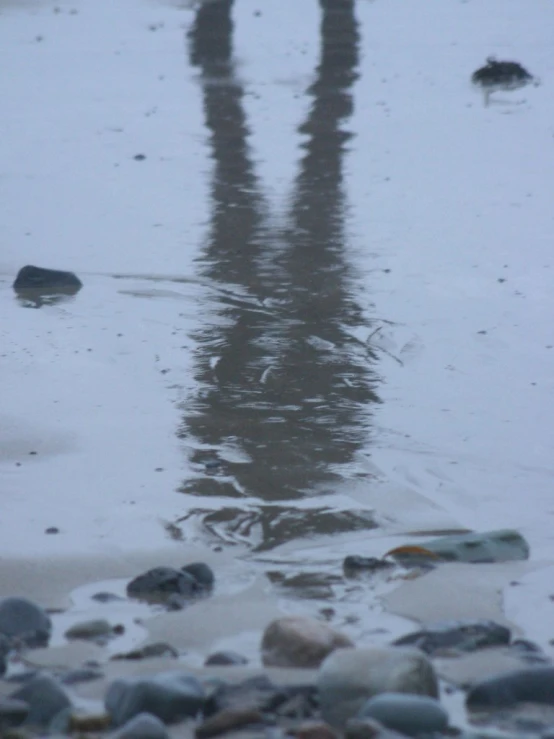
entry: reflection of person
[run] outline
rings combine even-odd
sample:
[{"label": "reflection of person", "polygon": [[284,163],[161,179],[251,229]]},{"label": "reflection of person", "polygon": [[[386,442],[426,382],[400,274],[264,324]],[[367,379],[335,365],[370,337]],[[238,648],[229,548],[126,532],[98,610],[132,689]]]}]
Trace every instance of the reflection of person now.
[{"label": "reflection of person", "polygon": [[268,503],[309,494],[339,484],[356,451],[366,442],[371,403],[377,400],[367,350],[353,340],[347,327],[364,323],[363,313],[352,294],[353,278],[344,247],[345,196],[342,189],[344,148],[351,135],[341,127],[352,111],[351,88],[357,76],[359,38],[353,0],[321,0],[321,57],[314,82],[308,90],[313,106],[299,130],[306,140],[285,223],[270,215],[252,165],[248,143],[249,133],[242,104],[244,91],[235,74],[232,50],[232,0],[219,0],[201,5],[190,38],[190,61],[200,68],[206,121],[214,163],[210,233],[201,258],[203,275],[226,286],[227,293],[212,306],[213,322],[208,316],[197,337],[199,354],[197,378],[202,388],[183,424],[198,450],[192,460],[205,466],[225,444],[234,448],[221,463],[218,474],[205,475],[184,485],[187,492],[235,496],[252,495]]}]

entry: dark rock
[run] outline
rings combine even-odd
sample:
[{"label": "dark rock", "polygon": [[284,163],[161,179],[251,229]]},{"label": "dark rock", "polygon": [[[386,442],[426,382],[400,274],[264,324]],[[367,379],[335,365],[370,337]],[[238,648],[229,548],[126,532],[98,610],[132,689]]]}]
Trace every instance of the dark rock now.
[{"label": "dark rock", "polygon": [[0,736],[6,729],[18,726],[24,722],[29,712],[29,706],[27,702],[20,700],[4,697],[0,697]]},{"label": "dark rock", "polygon": [[195,734],[198,739],[206,739],[252,724],[259,724],[265,722],[262,713],[254,708],[230,708],[219,712],[207,719],[196,728]]},{"label": "dark rock", "polygon": [[13,284],[14,290],[52,289],[63,288],[74,288],[77,290],[82,287],[82,283],[74,273],[70,272],[50,269],[28,265],[20,269]]},{"label": "dark rock", "polygon": [[29,706],[29,712],[25,723],[34,726],[47,726],[58,713],[71,707],[71,702],[61,686],[55,679],[47,675],[39,675],[26,683],[9,697],[26,702]]},{"label": "dark rock", "polygon": [[444,732],[448,726],[448,714],[437,699],[426,696],[392,692],[377,695],[369,699],[360,710],[358,718],[369,718],[374,719],[389,728],[409,736],[416,736],[420,734],[431,734]]},{"label": "dark rock", "polygon": [[485,709],[507,707],[522,702],[542,703],[554,705],[554,667],[533,667],[486,679],[474,685],[468,693],[466,699],[466,704],[469,709]]},{"label": "dark rock", "polygon": [[440,650],[447,649],[454,649],[465,652],[470,652],[486,647],[507,645],[510,641],[511,634],[508,628],[492,621],[484,620],[447,622],[426,627],[422,630],[410,633],[394,641],[393,646],[414,646],[431,655]]},{"label": "dark rock", "polygon": [[373,572],[394,567],[394,563],[386,560],[373,557],[366,557],[354,555],[350,555],[345,558],[343,562],[343,570],[347,576],[359,573],[360,572]]},{"label": "dark rock", "polygon": [[149,713],[143,712],[133,718],[112,735],[112,739],[169,739],[169,735],[163,722],[155,716]]},{"label": "dark rock", "polygon": [[100,603],[109,603],[122,600],[122,598],[115,594],[107,592],[100,592],[93,595],[92,599]]},{"label": "dark rock", "polygon": [[533,82],[534,78],[520,63],[511,61],[499,61],[492,57],[488,57],[485,65],[474,72],[472,76],[472,82],[483,87],[501,87],[504,89],[515,89],[529,83]]},{"label": "dark rock", "polygon": [[65,631],[65,637],[70,640],[85,640],[96,641],[100,640],[104,641],[108,638],[114,636],[114,629],[108,621],[103,619],[96,619],[75,624]]},{"label": "dark rock", "polygon": [[538,645],[531,641],[526,639],[515,639],[510,645],[510,652],[521,658],[523,660],[528,663],[541,664],[547,664],[551,662],[549,658]]},{"label": "dark rock", "polygon": [[144,712],[153,714],[166,723],[171,723],[187,718],[194,718],[202,709],[205,698],[204,689],[196,677],[185,672],[177,671],[158,674],[152,677],[121,678],[111,683],[105,697],[105,706],[116,726],[120,726],[139,714]]},{"label": "dark rock", "polygon": [[167,567],[157,567],[146,572],[132,580],[127,586],[127,592],[128,596],[152,602],[164,602],[173,594],[187,598],[193,598],[198,596],[202,589],[195,577],[186,572]]},{"label": "dark rock", "polygon": [[156,642],[125,653],[114,654],[111,658],[113,660],[138,660],[157,657],[165,657],[176,658],[179,656],[179,652],[172,646],[164,642]]},{"label": "dark rock", "polygon": [[215,580],[215,576],[211,568],[206,564],[202,562],[193,562],[181,568],[181,571],[191,575],[199,584],[203,588],[208,590],[214,587]]},{"label": "dark rock", "polygon": [[51,620],[44,610],[33,602],[24,598],[10,597],[0,601],[0,633],[11,639],[16,639],[31,647],[40,647],[47,646],[50,638],[51,630]]},{"label": "dark rock", "polygon": [[247,658],[237,653],[230,650],[225,650],[223,651],[216,652],[208,656],[205,662],[205,666],[220,666],[243,665],[248,663]]}]

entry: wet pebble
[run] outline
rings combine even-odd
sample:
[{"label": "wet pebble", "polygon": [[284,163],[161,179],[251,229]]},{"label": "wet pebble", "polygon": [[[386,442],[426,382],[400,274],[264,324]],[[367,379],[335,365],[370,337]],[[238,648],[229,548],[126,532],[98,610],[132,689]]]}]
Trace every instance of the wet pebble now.
[{"label": "wet pebble", "polygon": [[205,563],[201,562],[193,562],[182,567],[181,571],[190,575],[194,578],[201,588],[208,590],[214,587],[215,577],[213,570]]},{"label": "wet pebble", "polygon": [[149,677],[120,678],[111,683],[105,695],[105,706],[116,726],[121,726],[134,717],[143,712],[151,713],[166,723],[172,723],[182,719],[195,717],[202,708],[205,698],[205,692],[199,680],[193,675],[180,671],[162,673]]},{"label": "wet pebble", "polygon": [[144,712],[139,714],[130,720],[116,732],[112,735],[112,739],[169,739],[169,734],[163,722],[157,717],[149,713]]},{"label": "wet pebble", "polygon": [[47,613],[39,606],[28,599],[16,597],[8,597],[0,601],[0,634],[12,639],[16,638],[31,647],[38,647],[47,646],[51,633],[51,620]]},{"label": "wet pebble", "polygon": [[302,723],[291,732],[297,739],[337,739],[337,734],[332,727],[321,721],[306,721]]},{"label": "wet pebble", "polygon": [[104,677],[104,673],[100,669],[89,667],[83,667],[70,670],[58,676],[58,678],[63,685],[74,685],[86,682],[90,682]]},{"label": "wet pebble", "polygon": [[299,616],[292,616],[279,618],[270,623],[263,634],[261,649],[263,663],[267,666],[313,668],[319,667],[323,660],[336,649],[353,646],[352,641],[345,635],[333,629],[326,624],[311,618]]},{"label": "wet pebble", "polygon": [[390,692],[377,695],[369,699],[360,710],[358,718],[369,718],[374,719],[389,728],[409,736],[416,736],[420,734],[428,734],[445,731],[448,726],[448,714],[437,699],[426,696]]},{"label": "wet pebble", "polygon": [[29,704],[25,701],[12,698],[0,697],[0,735],[5,730],[22,724],[26,718],[29,712]]},{"label": "wet pebble", "polygon": [[392,643],[396,646],[414,646],[431,655],[444,649],[453,649],[465,652],[473,651],[487,647],[507,645],[510,641],[511,633],[507,627],[489,620],[467,620],[469,621],[446,622],[427,627],[421,630],[407,634]]},{"label": "wet pebble", "polygon": [[435,699],[438,695],[438,681],[433,665],[423,652],[415,648],[389,647],[377,647],[373,648],[342,649],[333,653],[323,663],[317,676],[322,718],[333,726],[342,728],[350,718],[354,718],[368,699],[382,692],[409,693],[431,696]]},{"label": "wet pebble", "polygon": [[519,670],[487,679],[474,685],[466,696],[466,704],[468,708],[478,710],[511,706],[521,702],[530,702],[554,705],[554,667],[534,667],[523,670]]},{"label": "wet pebble", "polygon": [[379,722],[369,718],[355,718],[348,721],[344,730],[344,739],[404,739],[405,735],[385,727]]},{"label": "wet pebble", "polygon": [[195,577],[188,573],[168,567],[156,567],[138,576],[128,583],[127,588],[128,596],[152,602],[165,602],[172,594],[187,598],[195,598],[201,589]]},{"label": "wet pebble", "polygon": [[156,642],[151,644],[145,645],[139,648],[125,653],[114,654],[111,659],[114,660],[139,660],[157,657],[176,658],[179,656],[179,651],[166,642]]},{"label": "wet pebble", "polygon": [[240,654],[230,650],[226,650],[222,651],[216,652],[206,657],[205,666],[228,666],[243,665],[248,663],[248,659]]},{"label": "wet pebble", "polygon": [[108,638],[116,635],[114,628],[107,620],[101,619],[96,619],[75,624],[65,631],[65,637],[70,640],[81,639],[79,640],[104,641]]},{"label": "wet pebble", "polygon": [[71,707],[71,701],[57,680],[47,675],[39,675],[26,683],[9,697],[27,703],[29,707],[26,723],[35,726],[48,726],[53,719],[63,711]]},{"label": "wet pebble", "polygon": [[66,287],[78,288],[82,287],[82,283],[74,273],[70,272],[39,267],[31,265],[28,265],[20,269],[13,284],[15,290],[23,290],[42,289]]}]

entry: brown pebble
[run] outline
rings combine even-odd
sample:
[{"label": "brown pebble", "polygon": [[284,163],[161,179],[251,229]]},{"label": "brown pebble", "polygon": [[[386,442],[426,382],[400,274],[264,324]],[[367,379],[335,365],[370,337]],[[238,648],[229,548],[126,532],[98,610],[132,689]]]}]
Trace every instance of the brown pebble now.
[{"label": "brown pebble", "polygon": [[245,726],[249,724],[263,723],[264,719],[262,714],[258,710],[251,708],[233,708],[223,710],[206,720],[196,728],[195,735],[198,739],[207,739],[237,728]]},{"label": "brown pebble", "polygon": [[111,724],[111,717],[107,714],[94,714],[90,715],[73,715],[70,720],[69,727],[70,732],[95,732],[107,730]]},{"label": "brown pebble", "polygon": [[324,722],[318,721],[306,721],[301,724],[290,732],[298,739],[337,739],[337,734],[329,725]]}]

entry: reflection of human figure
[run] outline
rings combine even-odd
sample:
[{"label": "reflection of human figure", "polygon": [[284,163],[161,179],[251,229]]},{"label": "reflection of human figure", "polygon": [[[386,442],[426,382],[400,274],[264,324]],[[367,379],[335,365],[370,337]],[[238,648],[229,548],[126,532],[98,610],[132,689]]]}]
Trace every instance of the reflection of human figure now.
[{"label": "reflection of human figure", "polygon": [[[376,400],[367,352],[349,338],[348,327],[364,322],[352,292],[352,279],[344,248],[344,195],[342,191],[342,163],[349,134],[340,127],[352,110],[351,87],[357,76],[358,32],[353,0],[322,0],[322,51],[315,82],[307,92],[314,98],[310,114],[298,131],[308,136],[285,225],[269,217],[249,158],[248,131],[242,106],[243,90],[233,71],[231,0],[216,0],[200,7],[191,33],[190,58],[200,68],[206,120],[214,162],[211,230],[202,257],[204,276],[239,290],[242,296],[229,295],[210,307],[214,311],[195,338],[199,346],[198,375],[202,388],[184,417],[184,434],[199,450],[192,457],[198,464],[212,459],[222,445],[233,444],[250,463],[221,462],[220,474],[186,482],[183,491],[204,495],[256,496],[262,504],[312,494],[338,484],[355,451],[366,442],[371,402]],[[268,539],[270,527],[279,525],[263,514],[262,505],[256,519]],[[211,515],[210,520],[228,520],[223,512]],[[313,518],[307,525],[313,532]]]}]

